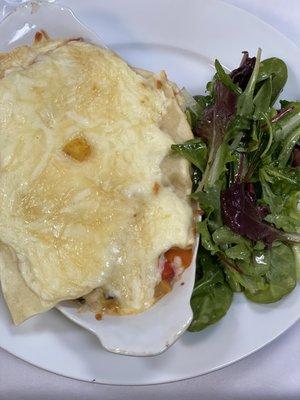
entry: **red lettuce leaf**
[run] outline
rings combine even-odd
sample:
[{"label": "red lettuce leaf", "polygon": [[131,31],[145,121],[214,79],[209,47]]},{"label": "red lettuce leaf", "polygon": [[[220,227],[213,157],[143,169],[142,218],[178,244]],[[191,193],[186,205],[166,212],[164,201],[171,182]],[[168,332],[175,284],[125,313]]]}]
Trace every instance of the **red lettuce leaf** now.
[{"label": "red lettuce leaf", "polygon": [[[237,95],[220,81],[216,80],[214,87],[214,93],[215,99],[213,105],[206,108],[200,123],[195,130],[195,135],[202,138],[206,144],[214,148],[215,153],[222,142],[228,124],[236,114],[237,100]],[[230,76],[235,84],[237,84],[244,91],[252,74],[257,57],[249,58],[248,52],[244,52],[243,58],[239,67],[231,72]]]},{"label": "red lettuce leaf", "polygon": [[300,166],[300,145],[295,145],[294,150],[293,148],[292,163],[292,167],[296,167],[295,168]]},{"label": "red lettuce leaf", "polygon": [[215,100],[214,104],[206,109],[202,119],[195,132],[195,135],[202,138],[206,144],[207,144],[216,151],[221,144],[226,131],[226,128],[229,122],[234,116],[236,112],[237,95],[222,83],[220,81],[216,81],[215,86]]},{"label": "red lettuce leaf", "polygon": [[255,65],[256,59],[256,57],[254,57],[250,58],[248,52],[244,51],[243,54],[244,54],[239,67],[231,72],[230,76],[235,84],[239,84],[237,85],[244,91],[252,74]]},{"label": "red lettuce leaf", "polygon": [[271,225],[262,220],[269,212],[268,208],[264,206],[258,206],[256,203],[256,197],[254,192],[249,184],[242,182],[237,182],[221,193],[221,210],[223,222],[226,225],[235,233],[254,241],[263,241],[269,248],[274,241],[280,237],[280,231],[279,231]]}]

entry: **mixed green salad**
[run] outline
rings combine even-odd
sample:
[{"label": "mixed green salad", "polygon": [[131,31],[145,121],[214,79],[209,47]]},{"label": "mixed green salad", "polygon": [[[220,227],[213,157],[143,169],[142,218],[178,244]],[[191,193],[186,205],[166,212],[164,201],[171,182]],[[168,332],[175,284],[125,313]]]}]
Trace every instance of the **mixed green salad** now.
[{"label": "mixed green salad", "polygon": [[267,303],[276,302],[295,288],[300,271],[300,102],[282,100],[277,108],[278,98],[287,80],[287,68],[284,62],[276,57],[262,60],[260,48],[256,57],[250,57],[245,51],[239,67],[230,73],[225,72],[219,61],[215,61],[216,74],[208,84],[206,94],[192,97],[184,90],[187,102],[186,114],[193,131],[195,138],[183,144],[172,146],[173,151],[184,157],[192,163],[192,173],[193,187],[191,197],[197,202],[202,219],[196,224],[201,239],[197,257],[196,280],[191,300],[194,316],[189,331],[198,331],[220,320],[231,306],[234,292],[243,292],[248,299],[257,303]]}]

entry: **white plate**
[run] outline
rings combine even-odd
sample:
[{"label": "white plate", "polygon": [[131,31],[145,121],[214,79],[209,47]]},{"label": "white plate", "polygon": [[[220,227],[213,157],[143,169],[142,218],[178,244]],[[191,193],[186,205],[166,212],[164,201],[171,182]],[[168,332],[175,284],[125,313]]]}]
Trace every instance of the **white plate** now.
[{"label": "white plate", "polygon": [[[95,337],[67,320],[55,310],[34,318],[18,328],[13,327],[2,299],[0,299],[0,346],[19,357],[45,369],[74,378],[111,384],[148,384],[168,382],[200,375],[222,367],[242,358],[265,345],[289,328],[300,316],[300,287],[278,304],[270,305],[258,305],[247,302],[243,296],[237,295],[227,316],[218,324],[198,334],[186,333],[171,349],[159,356],[144,358],[135,358],[111,354],[103,351]],[[108,45],[116,50],[132,64],[152,70],[167,69],[170,78],[196,93],[203,90],[206,82],[212,75],[212,60],[217,56],[226,67],[232,68],[239,62],[241,50],[247,49],[253,54],[259,46],[263,48],[263,58],[275,55],[284,59],[289,66],[290,78],[283,97],[296,98],[300,94],[299,79],[295,76],[299,68],[300,50],[280,33],[256,18],[238,9],[214,0],[142,0],[112,0],[108,2],[103,0],[65,0],[64,4],[71,6],[79,18],[98,33]]]}]

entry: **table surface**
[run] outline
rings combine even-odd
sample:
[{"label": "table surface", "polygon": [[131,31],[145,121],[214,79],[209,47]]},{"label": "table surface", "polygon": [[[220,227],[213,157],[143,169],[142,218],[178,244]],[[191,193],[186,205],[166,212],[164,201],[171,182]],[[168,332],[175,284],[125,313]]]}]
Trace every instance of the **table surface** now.
[{"label": "table surface", "polygon": [[[0,349],[0,400],[64,400],[68,399],[77,400],[119,399],[128,400],[160,398],[167,400],[176,398],[210,400],[269,400],[291,400],[300,398],[300,321],[278,339],[258,352],[237,363],[222,370],[200,377],[170,384],[134,387],[123,387],[103,385],[81,382],[55,375],[32,366],[20,360]],[[280,0],[223,0],[229,3],[238,6],[258,16],[282,32],[300,47],[300,26],[299,22],[300,10],[300,0],[294,0],[284,1]],[[4,0],[0,0],[1,7]]]}]

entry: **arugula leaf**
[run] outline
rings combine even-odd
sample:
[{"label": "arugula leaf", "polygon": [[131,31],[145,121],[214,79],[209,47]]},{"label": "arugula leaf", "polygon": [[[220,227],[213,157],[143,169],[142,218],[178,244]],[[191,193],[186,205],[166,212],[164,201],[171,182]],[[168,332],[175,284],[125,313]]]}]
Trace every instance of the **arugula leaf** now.
[{"label": "arugula leaf", "polygon": [[273,166],[266,166],[260,170],[260,178],[262,185],[262,200],[267,204],[270,209],[271,213],[265,217],[265,220],[276,225],[277,229],[282,229],[288,232],[293,232],[300,231],[300,212],[298,208],[298,205],[300,201],[300,171],[280,170]]},{"label": "arugula leaf", "polygon": [[197,223],[197,229],[200,235],[201,244],[203,248],[210,252],[213,256],[214,255],[220,251],[218,247],[213,241],[210,234],[209,229],[208,231],[207,221],[202,221]]},{"label": "arugula leaf", "polygon": [[204,110],[213,104],[213,97],[210,93],[209,95],[198,95],[194,96],[194,100],[196,101],[203,111],[202,114],[203,115]]},{"label": "arugula leaf", "polygon": [[288,107],[292,110],[288,114],[284,115],[280,120],[274,123],[274,133],[275,131],[274,138],[275,144],[282,143],[288,136],[288,135],[296,130],[300,127],[300,102],[290,102]]},{"label": "arugula leaf", "polygon": [[199,331],[220,320],[227,312],[232,302],[233,293],[229,286],[225,280],[221,267],[219,267],[217,259],[210,255],[210,253],[201,249],[198,254],[197,259],[197,269],[201,271],[202,275],[201,278],[196,281],[191,300],[191,305],[193,312],[193,319],[191,324],[189,327],[189,331]]},{"label": "arugula leaf", "polygon": [[203,141],[199,137],[188,141],[182,144],[171,145],[172,150],[185,158],[195,166],[203,173],[205,169],[207,161],[207,147]]},{"label": "arugula leaf", "polygon": [[198,187],[201,180],[202,174],[202,172],[197,167],[193,167],[195,168],[192,168],[191,176],[192,182],[192,194],[196,191]]},{"label": "arugula leaf", "polygon": [[198,202],[201,208],[205,212],[205,216],[203,220],[205,220],[216,229],[218,227],[222,226],[222,222],[220,210],[220,201],[221,185],[221,181],[219,181],[213,186],[207,187],[205,191],[198,191],[192,194],[191,197]]},{"label": "arugula leaf", "polygon": [[197,96],[193,97],[189,94],[185,88],[181,89],[181,94],[185,101],[186,109],[185,113],[188,121],[193,131],[196,127],[197,127],[203,115],[205,108],[209,105],[210,105],[212,100],[210,95],[206,96]]},{"label": "arugula leaf", "polygon": [[241,89],[234,83],[230,76],[230,74],[226,74],[222,66],[218,60],[215,60],[215,68],[217,73],[218,79],[221,82],[229,89],[238,95],[242,93]]},{"label": "arugula leaf", "polygon": [[299,127],[293,131],[290,132],[282,142],[281,145],[281,150],[279,155],[278,156],[278,163],[280,167],[284,168],[287,164],[297,143],[300,139],[300,124]]}]

